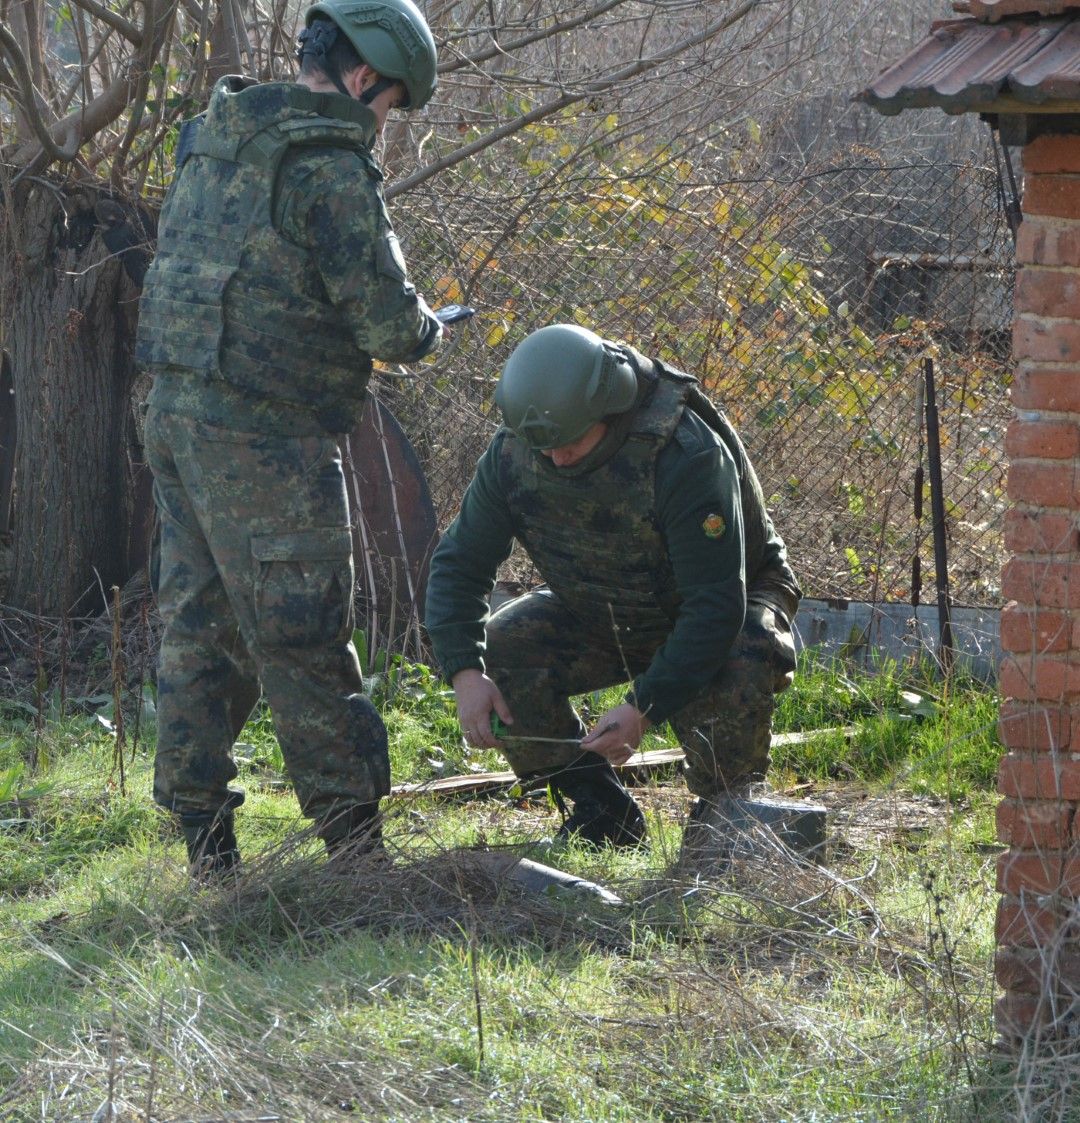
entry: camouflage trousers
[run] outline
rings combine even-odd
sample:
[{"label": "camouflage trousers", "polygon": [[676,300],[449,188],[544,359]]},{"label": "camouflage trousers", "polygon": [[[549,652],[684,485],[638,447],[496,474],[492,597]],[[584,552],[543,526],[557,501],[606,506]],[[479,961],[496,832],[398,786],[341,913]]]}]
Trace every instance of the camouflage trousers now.
[{"label": "camouflage trousers", "polygon": [[[626,682],[649,666],[654,650],[635,650],[630,639],[617,648],[597,644],[594,637],[582,635],[581,625],[548,589],[538,589],[501,606],[487,622],[486,671],[501,689],[515,719],[514,736],[580,737],[585,729],[569,698]],[[686,753],[685,776],[690,792],[710,798],[739,783],[763,776],[768,767],[775,696],[791,683],[795,666],[795,650],[789,623],[771,608],[751,602],[747,609],[745,624],[721,670],[704,692],[670,718],[670,725]],[[580,755],[575,747],[524,741],[505,746],[504,753],[518,776],[556,770]]]},{"label": "camouflage trousers", "polygon": [[161,531],[158,605],[165,625],[158,669],[158,731],[153,798],[164,807],[185,814],[215,811],[243,800],[227,786],[238,774],[231,750],[262,690],[268,700],[288,772],[304,814],[319,819],[341,806],[375,801],[390,790],[386,728],[364,691],[360,668],[353,642],[353,562],[347,498],[339,448],[330,437],[273,437],[232,432],[150,407],[146,421],[146,443]]}]

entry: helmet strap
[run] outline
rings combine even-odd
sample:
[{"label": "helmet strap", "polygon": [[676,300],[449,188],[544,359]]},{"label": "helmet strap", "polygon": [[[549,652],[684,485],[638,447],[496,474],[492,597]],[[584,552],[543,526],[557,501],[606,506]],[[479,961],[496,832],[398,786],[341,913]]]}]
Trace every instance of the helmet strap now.
[{"label": "helmet strap", "polygon": [[361,94],[359,99],[363,104],[368,105],[381,94],[395,85],[399,80],[385,77],[381,77],[364,91]]}]

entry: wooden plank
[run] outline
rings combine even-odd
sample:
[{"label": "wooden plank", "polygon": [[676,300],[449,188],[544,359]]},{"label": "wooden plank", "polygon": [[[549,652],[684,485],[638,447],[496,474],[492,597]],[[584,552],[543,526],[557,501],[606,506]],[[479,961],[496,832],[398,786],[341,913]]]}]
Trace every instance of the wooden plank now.
[{"label": "wooden plank", "polygon": [[[511,787],[517,781],[513,771],[497,771],[453,776],[421,783],[394,785],[392,795],[398,798],[413,798],[424,796],[446,799],[461,797],[473,798],[497,794]],[[676,767],[685,760],[684,750],[678,747],[635,753],[625,764],[616,766],[616,770],[630,784]],[[806,743],[823,736],[838,735],[850,739],[858,729],[855,725],[792,733],[773,734],[772,741],[774,747]]]}]

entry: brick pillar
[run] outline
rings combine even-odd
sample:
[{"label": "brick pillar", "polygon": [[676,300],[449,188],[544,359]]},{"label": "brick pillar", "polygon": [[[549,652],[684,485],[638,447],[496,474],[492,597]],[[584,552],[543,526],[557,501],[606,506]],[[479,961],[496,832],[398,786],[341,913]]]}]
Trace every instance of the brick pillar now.
[{"label": "brick pillar", "polygon": [[1005,521],[1006,547],[1011,555],[1003,575],[1002,647],[1000,732],[1006,749],[999,774],[998,838],[1010,848],[999,858],[996,975],[1004,992],[995,1009],[998,1032],[1010,1043],[1035,1035],[1048,1040],[1074,1035],[1080,1027],[1080,818],[1076,814],[1080,793],[1080,341],[1080,136],[1041,137],[1024,148],[1024,217],[1016,246],[1019,268],[1015,291],[1013,418],[1006,432],[1011,507]]}]

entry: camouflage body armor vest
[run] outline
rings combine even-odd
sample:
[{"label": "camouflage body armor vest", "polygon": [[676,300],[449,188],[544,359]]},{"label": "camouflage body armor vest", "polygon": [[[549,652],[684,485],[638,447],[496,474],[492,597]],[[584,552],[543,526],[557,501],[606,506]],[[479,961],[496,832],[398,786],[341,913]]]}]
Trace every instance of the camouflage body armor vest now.
[{"label": "camouflage body armor vest", "polygon": [[341,417],[330,431],[343,431],[360,415],[372,359],[358,349],[351,333],[330,302],[309,254],[274,229],[278,169],[285,154],[298,145],[354,151],[366,175],[379,182],[383,175],[369,153],[375,121],[367,107],[284,82],[245,86],[242,79],[224,78],[217,84],[206,115],[193,136],[183,137],[181,164],[163,210],[157,252],[146,278],[140,309],[136,360],[147,369],[186,368],[209,380],[220,379],[260,398],[290,402]]},{"label": "camouflage body armor vest", "polygon": [[500,472],[509,504],[518,519],[516,533],[547,585],[594,636],[619,641],[635,649],[656,650],[670,634],[680,601],[656,510],[655,466],[658,455],[674,436],[688,402],[726,445],[736,464],[740,478],[748,589],[762,568],[768,526],[762,491],[739,439],[726,419],[697,388],[696,378],[655,363],[659,376],[652,395],[640,408],[625,442],[609,460],[582,475],[565,475],[546,468],[522,440],[510,436],[503,444]]}]

